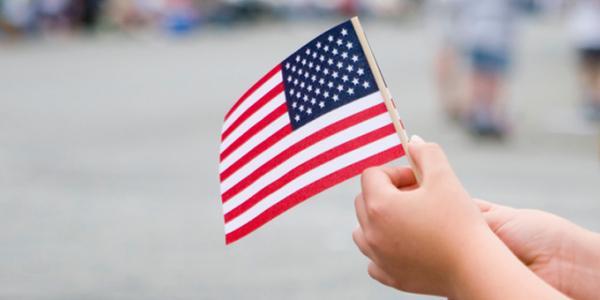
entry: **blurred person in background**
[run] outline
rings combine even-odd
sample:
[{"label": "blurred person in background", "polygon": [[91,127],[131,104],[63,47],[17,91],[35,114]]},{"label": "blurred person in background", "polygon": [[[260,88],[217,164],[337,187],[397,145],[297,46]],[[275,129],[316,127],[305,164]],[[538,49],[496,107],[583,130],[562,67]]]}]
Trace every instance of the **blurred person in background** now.
[{"label": "blurred person in background", "polygon": [[464,95],[464,81],[461,70],[460,58],[461,48],[458,38],[458,23],[459,7],[455,2],[457,0],[446,0],[442,1],[434,1],[433,6],[437,13],[435,19],[440,22],[438,27],[442,30],[441,37],[441,44],[436,58],[435,67],[436,82],[440,99],[442,103],[442,107],[446,115],[453,121],[459,121],[462,117],[465,106],[466,95]]},{"label": "blurred person in background", "polygon": [[279,1],[272,0],[268,1],[248,0],[223,0],[219,1],[215,0],[201,0],[199,8],[201,20],[222,25],[231,25],[240,22],[256,22],[261,18],[273,15],[277,9],[284,11],[286,7]]},{"label": "blurred person in background", "polygon": [[67,30],[69,26],[69,22],[67,12],[70,4],[70,0],[39,0],[37,6],[38,20],[41,30],[46,31],[63,31]]},{"label": "blurred person in background", "polygon": [[339,4],[339,10],[341,14],[347,16],[352,17],[358,14],[358,13],[361,9],[361,1],[357,0],[341,0]]},{"label": "blurred person in background", "polygon": [[[512,50],[515,38],[515,23],[518,7],[518,3],[512,0],[447,0],[441,3],[447,20],[444,24],[446,42],[438,56],[437,67],[438,86],[441,90],[441,97],[447,112],[454,119],[463,120],[470,132],[477,136],[485,136],[501,138],[508,134],[509,126],[505,104],[503,100],[506,80],[512,59]],[[464,61],[468,69],[468,74],[466,80],[466,92],[461,92],[460,86],[463,81],[459,75],[458,66],[458,61]]]},{"label": "blurred person in background", "polygon": [[179,34],[190,31],[198,25],[199,19],[199,8],[204,8],[204,5],[219,2],[215,0],[210,1],[174,0],[112,0],[107,5],[107,11],[110,20],[122,30],[127,31],[133,29],[152,27],[161,27],[165,29],[170,33]]},{"label": "blurred person in background", "polygon": [[125,30],[133,29],[147,26],[152,24],[159,19],[161,10],[163,6],[163,0],[110,0],[107,4],[107,14],[109,15],[109,19],[117,25],[120,29]]},{"label": "blurred person in background", "polygon": [[166,0],[164,10],[163,26],[170,32],[176,34],[182,34],[191,31],[197,24],[199,19],[198,12],[192,0]]},{"label": "blurred person in background", "polygon": [[416,0],[373,0],[363,3],[369,5],[366,8],[370,14],[372,14],[380,18],[390,17],[395,19],[399,18],[416,16],[421,10],[423,5],[425,4],[424,1]]},{"label": "blurred person in background", "polygon": [[578,56],[583,99],[583,112],[586,118],[591,121],[600,122],[600,0],[578,0],[571,12],[571,31],[575,48],[576,48]]},{"label": "blurred person in background", "polygon": [[35,4],[33,0],[0,0],[0,26],[10,37],[15,38],[19,37],[25,34],[33,32],[35,28]]},{"label": "blurred person in background", "polygon": [[70,0],[69,15],[72,25],[75,29],[81,29],[87,32],[93,32],[98,24],[101,15],[104,2],[103,0]]}]

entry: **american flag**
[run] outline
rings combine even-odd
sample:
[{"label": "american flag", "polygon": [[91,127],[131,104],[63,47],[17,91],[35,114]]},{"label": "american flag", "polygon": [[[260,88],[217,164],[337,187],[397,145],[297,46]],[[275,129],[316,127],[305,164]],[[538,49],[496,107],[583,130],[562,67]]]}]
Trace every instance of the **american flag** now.
[{"label": "american flag", "polygon": [[226,115],[222,131],[220,153],[220,185],[225,224],[226,243],[229,244],[247,235],[290,208],[324,190],[358,174],[367,167],[383,164],[405,154],[395,130],[352,22],[347,21],[325,32],[301,48],[271,70],[247,91],[234,105]]}]

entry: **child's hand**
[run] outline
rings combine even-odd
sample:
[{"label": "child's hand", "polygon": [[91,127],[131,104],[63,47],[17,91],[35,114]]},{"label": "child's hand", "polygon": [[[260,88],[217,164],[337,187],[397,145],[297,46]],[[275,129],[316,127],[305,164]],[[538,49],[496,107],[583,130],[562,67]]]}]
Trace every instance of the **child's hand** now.
[{"label": "child's hand", "polygon": [[477,206],[459,182],[440,147],[436,145],[413,139],[408,150],[424,177],[421,186],[416,186],[415,176],[410,168],[373,168],[365,170],[361,178],[362,193],[355,198],[356,211],[360,225],[352,234],[355,242],[364,254],[373,260],[368,269],[371,276],[383,283],[405,291],[449,296],[451,292],[453,274],[465,261],[471,248],[477,247],[478,240],[485,235],[493,235],[487,226]]},{"label": "child's hand", "polygon": [[565,299],[562,295],[539,278],[517,259],[489,228],[476,204],[464,189],[452,170],[441,148],[434,144],[426,143],[419,139],[410,143],[408,150],[424,178],[419,187],[410,168],[372,168],[364,171],[361,180],[362,192],[355,200],[356,211],[360,225],[353,233],[354,241],[363,253],[370,258],[369,273],[373,278],[387,285],[409,292],[440,295],[460,299]]},{"label": "child's hand", "polygon": [[600,282],[600,237],[596,234],[588,231],[562,218],[543,211],[523,209],[516,209],[478,200],[479,206],[490,227],[496,234],[511,250],[514,254],[534,272],[548,283],[564,293],[576,299],[597,299]]}]

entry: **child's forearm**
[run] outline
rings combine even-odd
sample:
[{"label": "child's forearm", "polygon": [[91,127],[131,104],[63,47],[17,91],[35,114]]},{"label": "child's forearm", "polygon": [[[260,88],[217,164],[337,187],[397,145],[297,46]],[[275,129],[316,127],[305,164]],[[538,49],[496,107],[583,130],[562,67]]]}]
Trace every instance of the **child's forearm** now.
[{"label": "child's forearm", "polygon": [[452,297],[458,299],[568,299],[566,297],[539,278],[524,265],[510,251],[495,235],[483,233],[477,237],[465,242],[465,250],[458,254],[459,258],[453,285],[454,289]]}]

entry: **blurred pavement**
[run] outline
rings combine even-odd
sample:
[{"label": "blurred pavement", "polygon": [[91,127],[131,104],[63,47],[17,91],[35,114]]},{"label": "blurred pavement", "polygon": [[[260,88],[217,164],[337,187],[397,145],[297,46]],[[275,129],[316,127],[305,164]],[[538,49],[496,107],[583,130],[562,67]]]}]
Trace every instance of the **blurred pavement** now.
[{"label": "blurred pavement", "polygon": [[[0,45],[0,299],[422,299],[413,295],[397,293],[372,281],[366,273],[366,262],[352,243],[351,232],[356,225],[352,199],[359,189],[355,178],[294,208],[245,239],[225,248],[218,182],[218,152],[221,121],[227,108],[263,73],[310,38],[336,22],[265,24],[231,31],[206,31],[195,37],[172,41],[161,37],[140,35],[132,39],[114,35],[86,38],[31,41],[16,45]],[[564,30],[555,22],[524,24],[511,91],[511,109],[517,121],[514,138],[505,144],[474,141],[441,117],[433,81],[433,57],[437,45],[434,32],[422,24],[364,23],[365,28],[409,131],[442,145],[471,195],[519,207],[534,207],[557,213],[593,230],[600,230],[600,157],[597,131],[578,120],[576,113],[578,96],[573,62]]]}]

